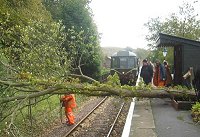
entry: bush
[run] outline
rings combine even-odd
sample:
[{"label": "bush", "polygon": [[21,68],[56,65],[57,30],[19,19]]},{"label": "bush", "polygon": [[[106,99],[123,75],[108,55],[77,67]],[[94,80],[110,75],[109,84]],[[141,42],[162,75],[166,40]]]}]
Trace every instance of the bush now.
[{"label": "bush", "polygon": [[192,110],[191,114],[193,118],[193,121],[196,122],[200,122],[200,102],[196,102],[196,104],[192,106]]}]

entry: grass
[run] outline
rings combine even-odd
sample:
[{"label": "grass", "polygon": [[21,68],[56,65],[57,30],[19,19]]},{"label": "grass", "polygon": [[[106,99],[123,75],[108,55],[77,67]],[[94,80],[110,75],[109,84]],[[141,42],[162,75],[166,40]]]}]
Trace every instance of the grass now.
[{"label": "grass", "polygon": [[[60,99],[59,101],[60,96],[58,95],[54,95],[36,104],[31,106],[31,114],[33,115],[30,115],[30,107],[26,107],[22,109],[23,110],[17,112],[16,119],[15,117],[14,123],[16,130],[12,130],[17,134],[18,131],[22,136],[30,137],[33,136],[38,136],[44,132],[50,126],[52,126],[54,121],[59,119],[60,117]],[[10,118],[12,117],[9,117],[4,120],[4,121],[0,123],[0,136],[4,136],[5,137],[9,135],[7,134],[11,134],[11,131],[7,129],[10,122]],[[83,96],[85,95],[76,95],[76,100],[77,106],[81,106],[82,102],[86,101],[90,97]],[[31,102],[33,102],[33,103],[38,100],[32,99]],[[29,104],[29,102],[26,102],[26,104]]]}]

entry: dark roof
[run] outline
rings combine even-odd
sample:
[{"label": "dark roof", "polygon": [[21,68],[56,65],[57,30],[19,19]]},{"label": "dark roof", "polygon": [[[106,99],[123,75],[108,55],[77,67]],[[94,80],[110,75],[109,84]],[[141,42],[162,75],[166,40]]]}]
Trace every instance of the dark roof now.
[{"label": "dark roof", "polygon": [[161,33],[160,32],[158,38],[156,42],[156,47],[172,47],[176,45],[184,45],[199,46],[200,48],[200,42],[198,41],[193,40],[180,37],[169,35]]},{"label": "dark roof", "polygon": [[130,51],[124,50],[120,50],[122,51],[119,51],[113,54],[111,57],[122,56],[136,56],[136,54]]}]

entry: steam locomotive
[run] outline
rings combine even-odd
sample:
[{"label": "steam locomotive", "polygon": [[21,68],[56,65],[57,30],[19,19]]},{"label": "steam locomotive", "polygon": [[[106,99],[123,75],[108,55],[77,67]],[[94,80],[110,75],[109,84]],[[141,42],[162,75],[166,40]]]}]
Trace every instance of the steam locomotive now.
[{"label": "steam locomotive", "polygon": [[124,50],[122,50],[115,53],[111,56],[111,68],[110,72],[112,76],[115,73],[117,73],[119,77],[122,86],[123,85],[135,85],[136,83],[139,71],[139,60],[136,54],[132,52]]}]

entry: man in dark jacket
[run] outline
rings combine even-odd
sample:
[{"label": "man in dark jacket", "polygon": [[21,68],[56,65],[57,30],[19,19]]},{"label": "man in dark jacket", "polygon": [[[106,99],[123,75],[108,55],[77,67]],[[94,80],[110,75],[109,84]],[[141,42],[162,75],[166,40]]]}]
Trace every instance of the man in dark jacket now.
[{"label": "man in dark jacket", "polygon": [[149,64],[148,63],[146,59],[144,59],[143,62],[143,66],[142,67],[140,76],[142,77],[145,84],[148,85],[150,83],[151,83],[153,75],[153,67]]}]

